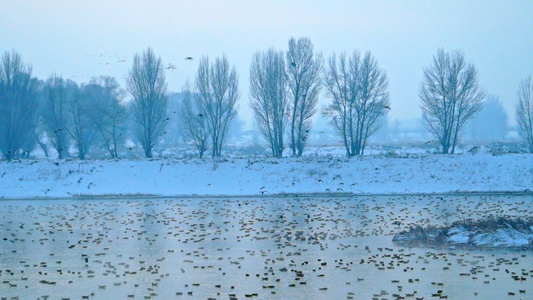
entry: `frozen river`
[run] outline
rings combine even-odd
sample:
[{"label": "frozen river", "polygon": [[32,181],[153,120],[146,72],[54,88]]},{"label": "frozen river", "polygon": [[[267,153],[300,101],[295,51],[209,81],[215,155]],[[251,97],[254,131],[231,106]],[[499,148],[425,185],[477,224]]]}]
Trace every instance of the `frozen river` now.
[{"label": "frozen river", "polygon": [[343,198],[222,198],[212,199],[52,200],[0,201],[0,295],[2,299],[82,299],[227,299],[231,298],[290,299],[395,299],[399,296],[409,299],[435,299],[447,297],[451,299],[533,299],[533,253],[527,251],[406,248],[392,243],[392,235],[412,225],[448,224],[458,220],[494,216],[531,216],[533,211],[532,196],[367,196]]}]

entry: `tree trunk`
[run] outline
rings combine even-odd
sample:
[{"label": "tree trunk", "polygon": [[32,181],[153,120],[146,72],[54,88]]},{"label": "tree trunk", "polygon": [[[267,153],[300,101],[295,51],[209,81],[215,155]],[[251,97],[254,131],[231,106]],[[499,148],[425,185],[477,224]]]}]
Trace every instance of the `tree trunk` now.
[{"label": "tree trunk", "polygon": [[145,149],[145,154],[146,158],[152,158],[152,156],[151,149]]},{"label": "tree trunk", "polygon": [[50,157],[49,156],[48,150],[45,144],[41,142],[37,137],[36,140],[37,143],[43,151],[45,155],[46,158]]}]

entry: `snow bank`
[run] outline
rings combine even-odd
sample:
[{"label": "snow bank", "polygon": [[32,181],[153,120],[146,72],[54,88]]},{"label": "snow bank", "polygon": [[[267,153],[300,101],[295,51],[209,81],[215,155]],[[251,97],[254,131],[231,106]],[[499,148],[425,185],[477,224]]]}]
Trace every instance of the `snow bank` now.
[{"label": "snow bank", "polygon": [[512,154],[496,156],[488,154],[463,154],[459,155],[419,155],[403,157],[369,156],[351,158],[317,157],[293,158],[235,158],[218,160],[204,159],[100,160],[90,161],[68,160],[26,160],[0,163],[0,198],[52,197],[69,197],[77,195],[99,196],[104,195],[152,195],[167,196],[190,195],[265,195],[289,193],[343,193],[368,194],[427,193],[474,192],[520,192],[533,190],[533,156],[526,154]]},{"label": "snow bank", "polygon": [[533,246],[533,232],[523,232],[510,228],[501,228],[492,233],[485,233],[477,235],[472,237],[472,244],[476,246],[506,247],[523,247],[527,246],[531,243]]},{"label": "snow bank", "polygon": [[475,221],[471,220],[467,222],[459,221],[454,223],[449,227],[436,227],[430,226],[425,229],[419,226],[411,228],[407,231],[402,231],[394,236],[393,242],[400,244],[411,245],[432,245],[443,246],[441,245],[482,248],[504,248],[527,249],[533,249],[533,223],[532,219],[527,220],[498,218],[499,219],[491,219]]}]

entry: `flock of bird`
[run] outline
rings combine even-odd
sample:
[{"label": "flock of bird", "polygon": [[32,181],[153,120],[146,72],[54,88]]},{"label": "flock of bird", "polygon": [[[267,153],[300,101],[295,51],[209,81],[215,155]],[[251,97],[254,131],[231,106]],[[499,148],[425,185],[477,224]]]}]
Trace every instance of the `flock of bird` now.
[{"label": "flock of bird", "polygon": [[218,198],[172,199],[0,201],[0,299],[7,299],[322,299],[495,299],[531,299],[533,291],[530,287],[533,275],[533,257],[531,253],[506,250],[477,250],[403,247],[392,243],[392,235],[412,225],[449,224],[459,219],[509,215],[528,216],[532,214],[533,204],[524,196],[442,196],[417,196],[321,198]]},{"label": "flock of bird", "polygon": [[[113,54],[107,52],[95,54],[86,53],[86,56],[97,60],[100,66],[112,66],[118,64],[131,63],[132,59],[125,55]],[[173,63],[168,63],[163,69],[170,71],[173,71],[177,69],[176,65]],[[71,75],[71,78],[76,79],[78,76],[81,80],[85,78],[85,75]],[[187,61],[191,61],[194,59],[191,55],[184,58]],[[82,58],[84,55],[78,55],[78,58]],[[126,79],[123,75],[120,79]]]}]

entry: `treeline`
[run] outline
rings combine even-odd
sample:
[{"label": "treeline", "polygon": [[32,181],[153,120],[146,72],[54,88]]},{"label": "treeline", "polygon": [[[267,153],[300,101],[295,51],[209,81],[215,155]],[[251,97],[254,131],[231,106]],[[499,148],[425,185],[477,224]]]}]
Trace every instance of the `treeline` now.
[{"label": "treeline", "polygon": [[0,74],[0,149],[5,159],[9,160],[16,157],[27,157],[35,147],[40,146],[47,156],[51,147],[57,152],[59,158],[64,158],[72,144],[78,151],[78,156],[81,160],[98,141],[104,144],[111,157],[118,157],[117,149],[124,141],[128,111],[123,102],[125,94],[115,79],[108,77],[101,77],[81,85],[54,75],[43,81],[31,76],[32,68],[23,63],[19,54],[6,52],[3,56]]},{"label": "treeline", "polygon": [[[166,132],[170,118],[165,68],[161,60],[150,48],[140,54],[136,54],[126,80],[125,91],[113,77],[101,77],[79,85],[75,82],[54,74],[44,81],[33,77],[31,66],[24,63],[16,51],[3,53],[0,69],[0,151],[6,160],[26,157],[38,146],[48,157],[50,149],[54,149],[60,159],[68,155],[72,146],[76,149],[78,158],[82,159],[97,145],[104,148],[110,157],[118,157],[129,136],[141,146],[146,157],[153,157],[152,151]],[[312,126],[312,117],[319,111],[327,118],[350,156],[363,154],[369,138],[378,130],[391,107],[387,75],[371,53],[331,54],[325,62],[308,38],[290,39],[287,50],[280,51],[273,48],[254,53],[250,69],[250,104],[259,130],[267,143],[273,156],[280,157],[287,145],[295,157],[303,154]],[[427,129],[439,144],[443,153],[453,153],[467,122],[481,110],[486,92],[479,86],[477,70],[474,65],[465,61],[464,54],[459,51],[449,52],[439,49],[430,65],[423,70],[424,77],[419,90],[423,119]],[[221,156],[227,138],[230,124],[237,117],[237,103],[239,99],[239,77],[234,67],[230,67],[227,57],[223,56],[211,60],[207,57],[201,58],[194,82],[183,87],[178,108],[171,114],[176,114],[181,136],[194,145],[201,158],[209,150],[212,157]],[[517,94],[516,116],[521,135],[529,150],[533,153],[533,87],[530,77],[521,82]],[[318,97],[322,90],[330,102],[323,107],[317,109]]]}]

